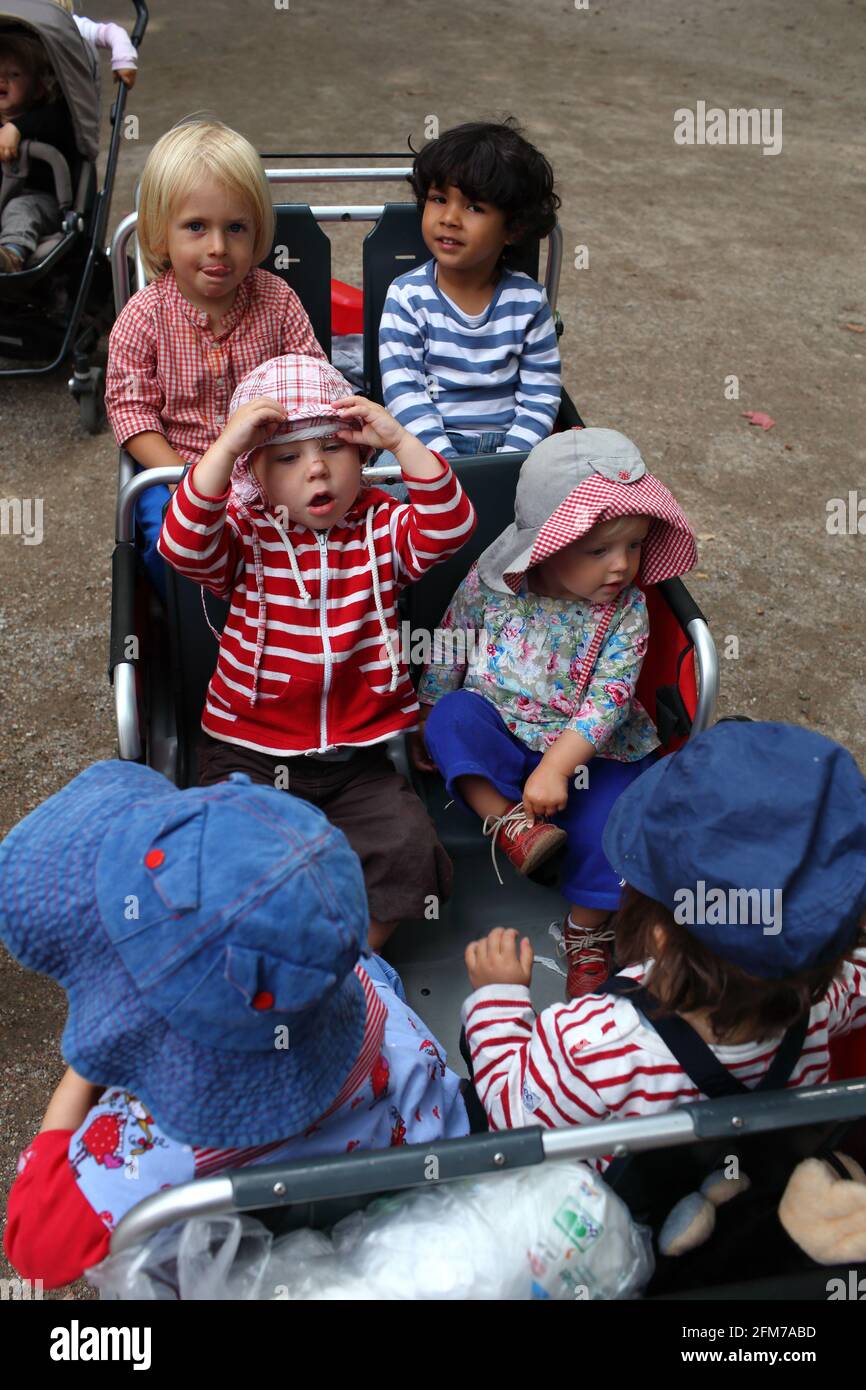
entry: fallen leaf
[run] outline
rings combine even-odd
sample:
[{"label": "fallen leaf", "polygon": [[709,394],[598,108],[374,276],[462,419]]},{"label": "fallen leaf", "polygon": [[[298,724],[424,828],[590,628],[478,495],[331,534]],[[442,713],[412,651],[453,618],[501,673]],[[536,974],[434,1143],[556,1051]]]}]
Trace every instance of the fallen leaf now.
[{"label": "fallen leaf", "polygon": [[709,579],[709,575],[707,573],[699,572],[695,572],[694,577],[698,579]]},{"label": "fallen leaf", "polygon": [[785,445],[784,443],[784,449],[788,451],[792,451],[794,446],[790,443],[786,443]]},{"label": "fallen leaf", "polygon": [[862,333],[866,332],[866,326],[860,325],[850,322],[843,324],[842,327],[853,332],[862,334]]},{"label": "fallen leaf", "polygon": [[776,422],[767,414],[763,412],[757,412],[747,411],[742,413],[742,416],[748,419],[750,424],[755,425],[766,431],[774,427]]},{"label": "fallen leaf", "polygon": [[755,612],[759,615],[763,615],[765,611],[763,608],[757,608]]},{"label": "fallen leaf", "polygon": [[710,541],[715,539],[715,533],[706,533],[700,534],[697,535],[697,539],[701,541]]}]

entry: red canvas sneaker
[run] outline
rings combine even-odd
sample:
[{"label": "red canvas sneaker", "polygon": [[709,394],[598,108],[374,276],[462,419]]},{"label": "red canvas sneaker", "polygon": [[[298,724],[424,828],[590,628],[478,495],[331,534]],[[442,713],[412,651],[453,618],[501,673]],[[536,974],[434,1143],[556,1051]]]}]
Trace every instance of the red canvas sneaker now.
[{"label": "red canvas sneaker", "polygon": [[592,932],[573,926],[566,916],[557,953],[566,956],[568,968],[566,994],[568,998],[573,999],[592,993],[604,983],[610,974],[612,965],[612,951],[606,943],[613,941],[615,933],[608,928],[609,918]]},{"label": "red canvas sneaker", "polygon": [[536,819],[533,825],[528,825],[528,817],[522,803],[516,803],[501,816],[488,816],[483,823],[483,835],[492,835],[491,850],[493,862],[500,884],[502,880],[496,859],[497,838],[501,833],[500,846],[517,872],[524,876],[532,872],[564,846],[567,837],[564,830],[546,821]]}]

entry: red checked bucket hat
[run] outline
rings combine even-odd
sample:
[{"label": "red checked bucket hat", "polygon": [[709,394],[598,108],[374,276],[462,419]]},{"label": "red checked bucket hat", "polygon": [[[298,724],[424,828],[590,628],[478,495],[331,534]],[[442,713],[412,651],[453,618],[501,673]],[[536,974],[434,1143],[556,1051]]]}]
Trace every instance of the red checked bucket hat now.
[{"label": "red checked bucket hat", "polygon": [[668,489],[648,471],[635,444],[617,431],[599,428],[574,429],[551,435],[532,450],[522,466],[516,492],[514,522],[480,555],[478,573],[485,584],[499,593],[518,592],[527,570],[580,538],[597,525],[627,515],[643,515],[652,519],[642,551],[638,580],[645,586],[686,573],[696,564],[697,554],[693,533],[682,510]]},{"label": "red checked bucket hat", "polygon": [[[271,397],[285,407],[287,419],[267,441],[269,445],[332,435],[342,429],[351,428],[351,423],[340,417],[332,402],[356,393],[347,379],[325,359],[290,354],[268,360],[244,377],[234,392],[228,411],[230,418],[245,404],[262,397]],[[267,501],[249,466],[253,450],[237,459],[232,476],[232,491],[238,501],[250,506]],[[373,451],[368,445],[359,445],[363,464]]]}]

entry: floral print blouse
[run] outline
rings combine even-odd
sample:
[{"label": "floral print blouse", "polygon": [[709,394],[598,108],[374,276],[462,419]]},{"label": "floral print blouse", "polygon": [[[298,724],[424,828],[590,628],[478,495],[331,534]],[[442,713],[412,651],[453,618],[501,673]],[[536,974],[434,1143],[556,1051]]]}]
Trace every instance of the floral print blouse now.
[{"label": "floral print blouse", "polygon": [[501,594],[486,586],[474,565],[454,596],[434,642],[432,662],[426,665],[417,696],[422,703],[434,704],[444,695],[460,688],[478,693],[493,703],[510,732],[530,748],[543,752],[568,728],[592,742],[600,756],[623,762],[637,761],[661,745],[654,724],[634,694],[648,642],[649,627],[645,596],[635,585],[623,590],[580,705],[575,698],[581,684],[582,664],[605,607],[585,601],[552,598],[529,592],[525,579],[519,594]]}]

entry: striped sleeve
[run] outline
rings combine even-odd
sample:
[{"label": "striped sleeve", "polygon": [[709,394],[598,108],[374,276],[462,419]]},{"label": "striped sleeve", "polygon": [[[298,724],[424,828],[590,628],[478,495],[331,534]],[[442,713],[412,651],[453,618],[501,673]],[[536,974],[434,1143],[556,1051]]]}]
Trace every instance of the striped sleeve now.
[{"label": "striped sleeve", "polygon": [[824,1001],[828,1008],[827,1028],[830,1036],[839,1036],[866,1025],[866,946],[855,951],[853,960],[845,961],[838,976],[831,984]]},{"label": "striped sleeve", "polygon": [[123,447],[130,438],[142,432],[165,433],[161,415],[166,402],[157,377],[157,340],[152,320],[140,298],[149,291],[143,290],[132,296],[118,317],[110,333],[105,388],[105,403],[106,413],[118,446]]},{"label": "striped sleeve", "polygon": [[546,293],[542,291],[539,306],[526,332],[519,364],[519,384],[515,392],[515,415],[501,450],[529,450],[552,433],[559,409],[561,393],[561,362],[553,318]]},{"label": "striped sleeve", "polygon": [[440,459],[443,470],[439,477],[429,481],[416,479],[403,474],[410,496],[410,504],[394,507],[391,512],[392,553],[399,577],[410,582],[418,579],[435,564],[457,552],[473,533],[476,523],[475,509],[445,459]]},{"label": "striped sleeve", "polygon": [[387,296],[380,324],[379,344],[383,399],[386,408],[406,428],[434,452],[450,451],[451,445],[440,412],[431,395],[425,370],[423,337],[411,303],[408,289],[393,282]]},{"label": "striped sleeve", "polygon": [[200,584],[219,597],[227,597],[233,591],[242,542],[226,513],[230,489],[220,498],[207,497],[197,492],[192,482],[195,469],[191,469],[186,474],[173,495],[166,513],[158,545],[159,554],[179,573]]},{"label": "striped sleeve", "polygon": [[551,1008],[536,1016],[526,987],[493,985],[477,990],[464,1004],[463,1014],[466,1037],[472,1059],[476,1090],[493,1129],[512,1128],[533,1124],[554,1128],[600,1120],[609,1112],[574,1060],[565,1043],[564,1024],[575,1025],[574,1014],[588,1005],[596,1012],[613,1009],[613,999],[605,1000],[597,997]]}]

